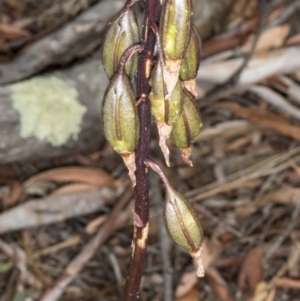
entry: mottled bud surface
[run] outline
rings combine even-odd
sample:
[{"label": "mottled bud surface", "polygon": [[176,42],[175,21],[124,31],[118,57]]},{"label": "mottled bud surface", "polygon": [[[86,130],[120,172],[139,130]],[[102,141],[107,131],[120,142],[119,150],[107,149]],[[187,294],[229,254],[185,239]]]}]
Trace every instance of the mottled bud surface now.
[{"label": "mottled bud surface", "polygon": [[191,0],[166,0],[163,5],[162,10],[160,22],[160,42],[162,46],[163,53],[166,60],[177,60],[182,59],[186,50],[189,41],[191,24],[192,8]]},{"label": "mottled bud surface", "polygon": [[190,252],[194,252],[200,248],[203,238],[203,234],[201,225],[196,213],[190,204],[181,194],[176,191],[171,187],[166,187],[166,194],[164,216],[167,230],[174,241],[179,245],[185,249]]},{"label": "mottled bud surface", "polygon": [[[131,7],[125,7],[111,22],[105,35],[102,46],[102,60],[105,72],[110,79],[116,71],[121,58],[126,49],[127,49],[134,44],[140,42],[139,30],[138,25],[134,11]],[[135,55],[126,63],[125,68],[126,72],[131,79],[137,71],[137,60],[139,56]]]},{"label": "mottled bud surface", "polygon": [[151,104],[151,112],[154,117],[157,121],[171,125],[175,123],[179,117],[181,112],[183,91],[180,82],[178,81],[172,94],[171,99],[166,99],[165,95],[166,95],[165,85],[163,79],[163,67],[161,62],[157,61],[152,71],[150,83],[151,87],[151,91],[149,95],[149,99]]},{"label": "mottled bud surface", "polygon": [[199,111],[193,97],[188,91],[184,90],[184,95],[183,100],[182,111],[180,116],[176,123],[173,126],[171,135],[171,139],[174,144],[182,148],[190,147],[192,143],[200,132],[202,124]]},{"label": "mottled bud surface", "polygon": [[137,109],[135,105],[135,99],[136,99],[134,91],[130,81],[128,77],[125,73],[121,74],[116,73],[112,79],[105,93],[102,108],[104,132],[107,140],[118,153],[130,153],[134,151],[138,142],[139,132],[139,119]]},{"label": "mottled bud surface", "polygon": [[194,26],[193,26],[191,31],[191,35],[187,49],[183,59],[180,66],[179,78],[183,81],[191,80],[196,78],[198,69],[199,69],[201,58],[201,40],[196,27]]}]

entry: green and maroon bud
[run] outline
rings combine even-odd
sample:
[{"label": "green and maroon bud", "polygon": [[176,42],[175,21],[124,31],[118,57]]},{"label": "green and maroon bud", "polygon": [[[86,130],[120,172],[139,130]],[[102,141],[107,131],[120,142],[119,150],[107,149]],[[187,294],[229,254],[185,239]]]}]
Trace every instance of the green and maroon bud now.
[{"label": "green and maroon bud", "polygon": [[151,168],[158,173],[164,183],[166,190],[164,210],[164,217],[166,228],[173,241],[190,253],[193,258],[197,259],[199,266],[197,273],[200,277],[204,276],[204,273],[200,256],[201,256],[201,245],[203,241],[203,231],[198,216],[189,202],[177,191],[171,186],[168,180],[158,165],[149,159],[144,163]]},{"label": "green and maroon bud", "polygon": [[164,58],[164,63],[165,67],[164,72],[164,81],[167,87],[169,96],[170,97],[175,87],[178,80],[180,65],[186,51],[190,37],[191,32],[192,10],[192,4],[191,0],[166,0],[162,7],[161,17],[159,27],[160,44]]},{"label": "green and maroon bud", "polygon": [[128,76],[124,73],[116,72],[109,84],[106,90],[102,106],[102,117],[105,137],[114,149],[114,150],[120,154],[129,170],[130,177],[134,187],[136,182],[135,175],[135,151],[139,138],[139,118],[136,105],[135,106],[136,97],[132,85]]},{"label": "green and maroon bud", "polygon": [[180,66],[179,77],[181,81],[183,81],[185,88],[189,91],[196,97],[196,78],[198,70],[200,65],[201,57],[201,40],[196,27],[192,26],[191,35],[188,46],[184,57],[182,61]]},{"label": "green and maroon bud", "polygon": [[[129,5],[125,5],[125,6],[114,18],[110,23],[102,43],[102,52],[101,52],[104,69],[108,77],[111,78],[115,73],[118,67],[121,58],[124,52],[131,46],[136,43],[140,42],[140,38],[138,25],[137,20],[135,14],[133,10]],[[126,72],[131,79],[134,76],[137,70],[137,64],[138,56],[134,55],[131,59],[127,61],[125,68]]]},{"label": "green and maroon bud", "polygon": [[171,99],[166,99],[166,92],[165,85],[163,81],[163,67],[162,63],[158,60],[155,65],[151,73],[150,86],[151,84],[151,91],[149,95],[149,98],[151,106],[151,112],[155,119],[155,120],[168,125],[172,125],[176,122],[179,117],[181,112],[183,91],[182,87],[180,82],[178,81],[172,94]]},{"label": "green and maroon bud", "polygon": [[151,90],[149,97],[150,102],[151,106],[151,112],[154,117],[156,123],[158,128],[159,134],[159,144],[164,155],[167,165],[170,166],[169,157],[169,150],[166,144],[166,140],[170,137],[172,126],[177,120],[179,117],[181,112],[183,91],[180,81],[178,81],[170,99],[166,99],[166,88],[163,79],[163,65],[162,61],[158,59],[152,71],[150,80]]},{"label": "green and maroon bud", "polygon": [[181,114],[179,118],[173,126],[171,134],[171,141],[176,145],[181,148],[181,153],[183,161],[192,166],[192,163],[189,158],[191,153],[192,145],[193,142],[199,134],[202,126],[200,115],[199,111],[194,99],[194,96],[186,90],[184,88],[183,97],[183,101]]},{"label": "green and maroon bud", "polygon": [[165,61],[173,61],[182,60],[186,51],[190,37],[191,24],[192,10],[192,5],[191,0],[166,0],[163,5],[161,14],[160,25],[160,42],[164,56]]}]

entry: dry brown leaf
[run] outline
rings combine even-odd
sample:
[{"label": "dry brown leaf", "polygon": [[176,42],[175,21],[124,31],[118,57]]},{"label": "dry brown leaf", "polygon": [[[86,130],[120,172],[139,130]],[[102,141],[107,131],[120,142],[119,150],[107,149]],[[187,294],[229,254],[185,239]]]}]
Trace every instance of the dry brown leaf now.
[{"label": "dry brown leaf", "polygon": [[245,146],[251,143],[252,139],[252,137],[250,136],[245,136],[237,139],[231,143],[226,146],[225,149],[226,152],[236,151]]},{"label": "dry brown leaf", "polygon": [[217,35],[206,41],[204,41],[202,48],[202,57],[203,57],[217,53],[240,46],[245,40],[248,33],[254,29],[258,22],[258,18],[253,18],[248,21],[246,20],[239,26],[223,34]]},{"label": "dry brown leaf", "polygon": [[198,287],[195,287],[193,288],[184,296],[176,300],[179,301],[199,301],[199,294],[200,294],[198,289],[196,288]]},{"label": "dry brown leaf", "polygon": [[107,215],[102,215],[98,217],[89,222],[85,227],[84,230],[86,233],[91,234],[95,232],[97,228],[99,228],[107,219]]},{"label": "dry brown leaf", "polygon": [[10,24],[0,23],[0,32],[4,37],[7,40],[14,40],[30,36],[30,33],[27,31],[15,26]]},{"label": "dry brown leaf", "polygon": [[240,45],[244,42],[244,38],[238,37],[232,37],[228,38],[220,37],[214,37],[203,44],[202,51],[202,56],[204,57],[227,50],[227,49],[231,49]]},{"label": "dry brown leaf", "polygon": [[204,270],[205,270],[210,267],[213,262],[222,251],[222,247],[220,243],[216,240],[210,240],[206,238],[205,238],[202,245],[202,252],[201,252]]},{"label": "dry brown leaf", "polygon": [[251,250],[247,255],[243,263],[239,276],[238,281],[239,288],[242,292],[249,288],[254,294],[257,285],[262,281],[262,272],[263,274],[262,263],[263,251],[261,247],[256,247]]},{"label": "dry brown leaf", "polygon": [[286,44],[287,46],[300,44],[300,33],[296,33],[296,34],[292,36],[287,39]]},{"label": "dry brown leaf", "polygon": [[283,278],[279,278],[275,280],[275,286],[281,288],[285,288],[300,289],[300,281],[299,279]]},{"label": "dry brown leaf", "polygon": [[[295,60],[300,54],[300,46],[295,46],[291,47],[283,48],[261,52],[260,52],[253,56],[242,73],[238,81],[237,85],[248,85],[259,82],[267,78],[276,74],[290,73],[294,72],[296,77],[300,66],[300,60]],[[241,57],[225,60],[222,58],[217,61],[203,60],[203,63],[197,74],[197,78],[199,85],[199,94],[205,87],[205,83],[213,83],[218,84],[225,83],[242,65],[244,61]]]},{"label": "dry brown leaf", "polygon": [[99,187],[106,186],[115,189],[116,185],[115,181],[108,173],[103,170],[94,168],[84,167],[65,167],[63,168],[58,168],[47,171],[34,176],[29,179],[25,182],[25,187],[29,186],[34,183],[38,181],[43,180],[58,182],[76,182],[85,183]]},{"label": "dry brown leaf", "polygon": [[280,111],[285,112],[297,119],[300,120],[300,110],[289,102],[280,94],[269,88],[265,86],[259,85],[258,85],[251,87],[249,90],[257,95],[268,103],[274,106]]},{"label": "dry brown leaf", "polygon": [[51,196],[55,196],[59,195],[76,193],[80,192],[89,191],[94,191],[98,189],[98,187],[93,185],[82,183],[75,183],[71,184],[65,185],[57,189],[50,194]]},{"label": "dry brown leaf", "polygon": [[[205,271],[210,267],[213,262],[220,253],[222,250],[221,246],[219,242],[215,240],[210,240],[206,238],[205,238],[202,244],[202,248],[201,255],[202,259],[203,267]],[[184,273],[182,277],[178,286],[177,286],[175,294],[176,298],[180,298],[186,295],[194,286],[198,281],[199,279],[197,276],[195,271],[197,269],[198,265],[196,259],[194,262],[195,269],[191,271]]]},{"label": "dry brown leaf", "polygon": [[121,191],[110,190],[106,188],[102,188],[101,190],[95,191],[84,192],[73,194],[47,197],[37,200],[32,200],[6,211],[0,215],[0,233],[4,233],[32,227],[37,227],[43,225],[60,222],[70,218],[94,213],[104,209],[107,205],[112,203],[114,199],[120,195]]},{"label": "dry brown leaf", "polygon": [[21,196],[21,191],[22,191],[20,182],[16,181],[11,181],[10,186],[10,194],[4,195],[2,195],[2,202],[3,210],[5,210],[9,208],[14,206],[17,203]]},{"label": "dry brown leaf", "polygon": [[[205,272],[209,267],[210,267],[214,260],[215,260],[222,250],[220,243],[216,241],[205,238],[202,244],[202,249],[201,254],[203,267]],[[195,270],[192,270],[194,271],[184,273],[182,277],[178,286],[177,286],[175,294],[176,298],[181,298],[187,294],[195,285],[198,281],[199,278],[197,276]],[[198,265],[198,263],[196,259],[194,262],[195,269],[197,269]]]},{"label": "dry brown leaf", "polygon": [[260,208],[265,205],[269,203],[286,204],[296,205],[299,199],[300,195],[300,188],[297,188],[286,185],[285,185],[277,189],[272,191],[266,194],[261,198],[253,202],[249,205],[244,207],[238,208],[235,211],[236,216],[240,218],[245,217],[255,212]]},{"label": "dry brown leaf", "polygon": [[231,3],[234,5],[231,8],[229,12],[228,21],[230,21],[231,26],[245,22],[245,20],[254,18],[256,14],[257,10],[257,6],[258,0],[237,0]]},{"label": "dry brown leaf", "polygon": [[211,287],[220,300],[225,301],[232,301],[234,300],[229,290],[229,288],[226,282],[216,268],[211,267],[206,270],[206,276]]},{"label": "dry brown leaf", "polygon": [[[265,30],[259,37],[256,47],[255,51],[257,52],[266,50],[274,48],[279,48],[283,46],[286,39],[290,31],[290,24],[283,24],[281,25],[272,27]],[[254,36],[251,36],[247,42],[245,46],[245,51],[250,51],[252,47],[253,43]]]},{"label": "dry brown leaf", "polygon": [[193,271],[185,272],[183,275],[178,286],[177,287],[175,292],[175,296],[178,300],[179,299],[185,296],[196,284],[199,280],[199,279],[196,274],[195,270],[191,270]]},{"label": "dry brown leaf", "polygon": [[276,131],[282,134],[300,141],[300,128],[290,124],[284,119],[272,113],[268,112],[255,108],[242,106],[236,103],[230,102],[221,102],[223,103],[218,103],[213,106],[229,110],[239,117],[250,120],[262,126]]}]

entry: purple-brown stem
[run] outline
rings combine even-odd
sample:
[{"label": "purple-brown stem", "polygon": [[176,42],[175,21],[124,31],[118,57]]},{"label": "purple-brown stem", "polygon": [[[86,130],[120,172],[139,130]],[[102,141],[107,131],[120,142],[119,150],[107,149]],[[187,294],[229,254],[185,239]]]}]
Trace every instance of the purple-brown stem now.
[{"label": "purple-brown stem", "polygon": [[136,176],[137,180],[135,188],[134,223],[134,233],[131,258],[124,293],[123,301],[133,301],[137,300],[142,275],[145,263],[146,255],[149,218],[149,180],[147,170],[144,163],[149,157],[151,120],[150,105],[148,97],[150,89],[149,81],[151,72],[154,50],[156,40],[155,33],[150,29],[153,22],[158,23],[160,15],[160,0],[145,0],[146,7],[145,14],[145,19],[143,29],[142,41],[144,45],[144,50],[140,53],[139,58],[137,78],[137,93],[138,99],[144,99],[138,104],[138,109],[140,120],[140,137],[136,152]]}]

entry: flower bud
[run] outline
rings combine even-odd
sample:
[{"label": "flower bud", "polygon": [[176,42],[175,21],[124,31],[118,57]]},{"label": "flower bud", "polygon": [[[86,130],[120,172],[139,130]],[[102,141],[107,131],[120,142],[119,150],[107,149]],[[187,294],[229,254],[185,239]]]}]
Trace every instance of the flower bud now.
[{"label": "flower bud", "polygon": [[190,36],[191,23],[192,9],[192,5],[191,0],[166,0],[163,5],[161,15],[160,24],[160,41],[164,55],[165,60],[168,61],[173,60],[171,61],[181,60],[183,57],[187,48]]},{"label": "flower bud", "polygon": [[195,81],[200,64],[201,58],[201,40],[196,27],[192,26],[191,35],[188,46],[184,57],[181,63],[180,67],[179,76],[180,80],[182,80],[184,85],[186,89],[190,92],[196,97],[196,81]]},{"label": "flower bud", "polygon": [[201,246],[203,239],[203,233],[201,225],[197,215],[190,203],[178,192],[171,186],[165,175],[157,164],[150,160],[146,160],[145,164],[153,169],[161,178],[165,185],[166,191],[164,210],[164,217],[166,228],[172,239],[180,246],[188,251],[193,258],[197,259],[199,267],[197,272],[198,276],[203,276],[203,269],[201,259]]},{"label": "flower bud", "polygon": [[201,40],[198,32],[196,27],[194,25],[191,30],[191,34],[188,46],[185,54],[180,66],[180,71],[179,76],[180,80],[184,81],[194,79],[196,78],[198,69],[199,69],[201,58]]},{"label": "flower bud", "polygon": [[179,245],[185,249],[190,252],[195,251],[200,248],[202,242],[203,236],[202,228],[199,220],[194,210],[188,201],[179,193],[170,186],[166,187],[166,193],[164,213],[166,227],[170,235],[175,242]]},{"label": "flower bud", "polygon": [[181,114],[179,118],[173,126],[171,134],[171,139],[174,144],[181,148],[181,153],[183,161],[192,166],[192,163],[189,158],[190,156],[192,143],[196,138],[200,132],[201,127],[202,125],[199,111],[195,102],[193,95],[184,89],[184,94]]},{"label": "flower bud", "polygon": [[[132,8],[126,5],[115,18],[111,22],[108,28],[103,41],[102,46],[102,60],[105,72],[110,79],[116,71],[121,58],[126,49],[127,49],[132,45],[140,41],[138,23],[134,12]],[[137,71],[137,63],[138,57],[136,53],[130,60],[128,60],[125,66],[126,73],[127,73],[131,79]]]},{"label": "flower bud", "polygon": [[104,95],[102,107],[102,115],[104,131],[107,140],[111,144],[115,151],[119,153],[122,157],[129,170],[129,174],[135,187],[135,167],[134,152],[138,142],[139,136],[139,119],[137,109],[135,102],[136,99],[134,91],[129,78],[124,72],[116,72],[109,84]]},{"label": "flower bud", "polygon": [[151,84],[151,91],[149,95],[149,98],[151,106],[151,112],[155,119],[157,121],[171,125],[175,123],[179,117],[181,112],[182,100],[183,91],[180,82],[178,81],[172,94],[171,99],[166,99],[166,95],[165,86],[163,80],[163,67],[162,63],[158,60],[155,65],[151,73],[150,86]]},{"label": "flower bud", "polygon": [[163,5],[161,15],[159,33],[161,46],[164,57],[164,62],[165,66],[164,71],[164,82],[167,88],[167,98],[170,98],[178,80],[180,65],[186,51],[190,37],[191,26],[192,6],[191,0],[166,0]]},{"label": "flower bud", "polygon": [[155,119],[158,128],[159,134],[159,144],[162,151],[164,155],[167,165],[170,166],[169,157],[169,150],[166,144],[166,140],[170,137],[172,126],[177,120],[180,116],[182,103],[182,95],[183,91],[180,82],[178,81],[172,94],[171,99],[166,99],[166,92],[165,85],[163,79],[163,65],[162,61],[158,60],[155,65],[152,71],[150,80],[151,90],[149,97],[150,102],[151,106],[151,112]]}]

